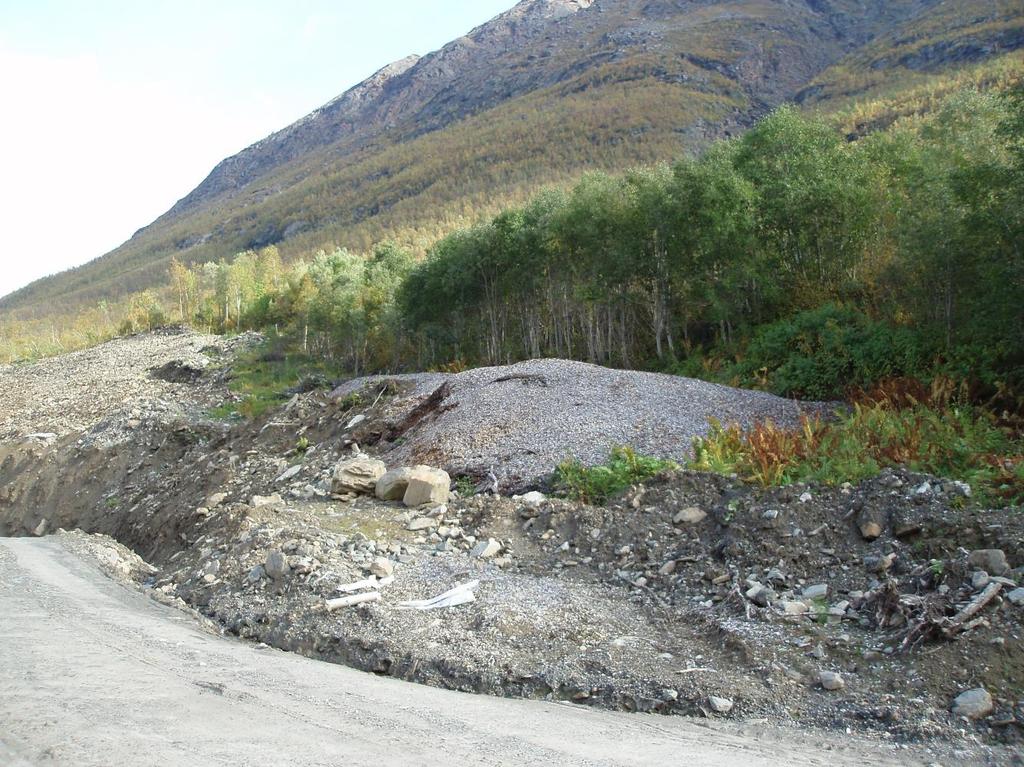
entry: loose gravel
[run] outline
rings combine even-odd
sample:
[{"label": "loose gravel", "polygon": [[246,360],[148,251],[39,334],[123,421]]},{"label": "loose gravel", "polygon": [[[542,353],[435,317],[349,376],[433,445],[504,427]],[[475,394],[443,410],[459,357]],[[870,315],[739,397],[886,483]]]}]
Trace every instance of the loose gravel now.
[{"label": "loose gravel", "polygon": [[747,427],[768,419],[781,426],[795,426],[802,415],[829,415],[836,405],[798,402],[755,391],[743,390],[673,375],[618,370],[577,362],[545,358],[507,366],[476,369],[456,374],[424,374],[356,379],[339,387],[334,394],[339,399],[391,380],[413,386],[410,395],[392,403],[396,419],[446,384],[450,391],[433,413],[394,445],[381,450],[388,464],[422,463],[442,466],[451,473],[477,475],[493,472],[504,489],[518,489],[537,484],[567,457],[591,466],[604,462],[614,446],[628,445],[643,454],[680,460],[689,454],[694,437],[708,434],[711,419]]}]

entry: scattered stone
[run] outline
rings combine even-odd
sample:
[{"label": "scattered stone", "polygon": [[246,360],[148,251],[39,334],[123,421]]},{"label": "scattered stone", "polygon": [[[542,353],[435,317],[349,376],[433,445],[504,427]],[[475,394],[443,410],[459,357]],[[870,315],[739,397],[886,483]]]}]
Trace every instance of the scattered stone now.
[{"label": "scattered stone", "polygon": [[222,492],[211,494],[206,500],[204,506],[209,509],[214,509],[221,505],[227,499],[227,494]]},{"label": "scattered stone", "polygon": [[975,688],[962,693],[953,700],[952,713],[956,716],[974,720],[983,718],[991,714],[994,709],[994,702],[989,692],[983,688]]},{"label": "scattered stone", "polygon": [[886,555],[871,555],[865,556],[863,561],[865,567],[869,572],[876,573],[883,573],[888,571],[892,566],[896,558],[896,553],[890,553]]},{"label": "scattered stone", "polygon": [[268,496],[261,496],[257,495],[252,497],[250,505],[254,508],[261,508],[269,506],[279,506],[285,504],[280,494],[275,493],[275,494]]},{"label": "scattered stone", "polygon": [[1016,606],[1020,606],[1024,605],[1024,588],[1016,588],[1008,592],[1006,596],[1010,603]]},{"label": "scattered stone", "polygon": [[447,503],[450,494],[451,478],[445,471],[424,466],[417,466],[412,468],[412,472],[402,502],[409,507],[415,507],[427,504],[439,505]]},{"label": "scattered stone", "polygon": [[369,569],[372,574],[380,578],[385,578],[393,574],[394,570],[394,565],[392,561],[385,557],[376,557],[373,561]]},{"label": "scattered stone", "polygon": [[279,550],[273,550],[267,556],[263,567],[267,575],[274,580],[278,580],[282,578],[290,572],[290,568],[286,556]]},{"label": "scattered stone", "polygon": [[995,575],[1002,575],[1010,569],[1008,561],[1004,551],[997,549],[973,550],[969,556],[969,564],[973,567]]},{"label": "scattered stone", "polygon": [[366,416],[364,414],[360,414],[355,416],[349,420],[345,427],[346,430],[349,430],[360,424],[366,420]]},{"label": "scattered stone", "polygon": [[781,603],[782,612],[786,615],[797,616],[807,614],[810,610],[809,606],[803,601],[783,600]]},{"label": "scattered stone", "polygon": [[884,532],[886,525],[885,512],[881,509],[874,506],[862,508],[858,518],[858,528],[863,538],[868,541],[873,541],[880,537]]},{"label": "scattered stone", "polygon": [[802,597],[807,600],[814,600],[826,598],[829,592],[829,588],[827,584],[815,584],[804,588],[802,592]]},{"label": "scattered stone", "polygon": [[800,503],[807,503],[809,502],[814,498],[810,492],[805,492],[800,495],[798,499]]},{"label": "scattered stone", "polygon": [[501,549],[501,543],[493,539],[482,540],[476,543],[471,552],[471,556],[477,558],[484,559],[493,557],[499,553]]},{"label": "scattered stone", "polygon": [[439,523],[437,519],[428,517],[418,517],[411,520],[406,526],[406,530],[411,531],[420,531],[430,529],[437,527]]},{"label": "scattered stone", "polygon": [[256,583],[261,581],[266,575],[266,571],[263,565],[257,565],[248,572],[247,579],[250,583]]},{"label": "scattered stone", "polygon": [[773,595],[771,590],[761,584],[754,583],[747,591],[745,595],[751,602],[760,607],[767,607]]},{"label": "scattered stone", "polygon": [[664,576],[670,575],[674,573],[677,565],[676,560],[669,560],[662,565],[659,569],[659,574]]},{"label": "scattered stone", "polygon": [[733,709],[734,703],[731,699],[715,696],[709,696],[708,701],[709,707],[715,712],[721,714],[729,714]]},{"label": "scattered stone", "polygon": [[331,489],[334,494],[354,493],[361,494],[374,494],[378,479],[386,473],[386,465],[381,461],[361,454],[340,462],[335,466]]},{"label": "scattered stone", "polygon": [[45,535],[47,531],[48,526],[48,522],[44,517],[35,528],[33,532],[36,537],[41,537]]},{"label": "scattered stone", "polygon": [[841,674],[830,671],[821,671],[818,675],[818,680],[823,689],[830,691],[835,691],[842,690],[845,686],[845,682]]},{"label": "scattered stone", "polygon": [[707,513],[701,509],[696,507],[689,507],[681,510],[674,516],[673,521],[676,524],[696,524],[702,521],[707,517]]},{"label": "scattered stone", "polygon": [[279,483],[286,482],[297,476],[303,468],[301,464],[297,464],[290,467],[277,477],[276,482]]},{"label": "scattered stone", "polygon": [[515,500],[518,500],[528,507],[534,509],[538,508],[547,500],[545,495],[538,491],[531,491],[521,496],[517,496]]},{"label": "scattered stone", "polygon": [[988,573],[982,570],[979,570],[972,573],[971,578],[971,584],[974,589],[979,591],[985,588],[990,583],[991,579]]}]

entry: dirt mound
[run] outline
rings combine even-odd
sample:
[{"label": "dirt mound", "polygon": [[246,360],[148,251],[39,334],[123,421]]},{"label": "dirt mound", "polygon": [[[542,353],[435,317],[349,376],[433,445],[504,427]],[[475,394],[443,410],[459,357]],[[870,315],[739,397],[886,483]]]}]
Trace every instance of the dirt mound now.
[{"label": "dirt mound", "polygon": [[423,374],[350,380],[333,393],[338,400],[392,381],[407,388],[408,394],[390,404],[392,427],[383,434],[378,450],[389,462],[436,464],[457,475],[483,476],[493,471],[502,489],[517,490],[539,483],[562,461],[571,457],[591,466],[603,462],[613,447],[627,445],[644,454],[681,460],[689,451],[694,437],[708,433],[710,419],[747,426],[767,418],[780,425],[795,425],[802,414],[829,414],[835,406],[822,403],[802,403],[759,392],[738,389],[670,375],[618,370],[563,360],[546,359],[452,374]]}]

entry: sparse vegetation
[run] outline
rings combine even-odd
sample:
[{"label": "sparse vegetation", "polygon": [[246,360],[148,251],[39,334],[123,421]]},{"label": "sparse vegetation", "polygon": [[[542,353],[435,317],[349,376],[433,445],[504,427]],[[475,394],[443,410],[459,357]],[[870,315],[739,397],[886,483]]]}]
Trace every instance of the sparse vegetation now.
[{"label": "sparse vegetation", "polygon": [[594,467],[587,467],[574,460],[566,460],[557,467],[554,477],[555,490],[562,495],[585,503],[602,504],[612,497],[630,487],[654,476],[661,472],[679,467],[675,462],[646,456],[638,455],[631,447],[623,446],[613,450],[606,464]]},{"label": "sparse vegetation", "polygon": [[899,410],[882,404],[856,405],[849,413],[839,414],[835,421],[804,419],[801,429],[786,430],[766,421],[745,432],[738,427],[713,423],[709,436],[694,441],[694,457],[687,466],[699,470],[738,475],[745,480],[767,486],[804,482],[819,482],[834,485],[857,481],[876,475],[882,468],[898,466],[967,482],[982,501],[1004,505],[1024,504],[1024,441],[995,424],[988,415],[968,406],[937,409],[920,404]]}]

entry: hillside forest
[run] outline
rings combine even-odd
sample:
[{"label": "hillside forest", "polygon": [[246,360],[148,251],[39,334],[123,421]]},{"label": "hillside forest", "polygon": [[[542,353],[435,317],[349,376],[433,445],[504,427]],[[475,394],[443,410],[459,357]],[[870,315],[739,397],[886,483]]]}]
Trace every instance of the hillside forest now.
[{"label": "hillside forest", "polygon": [[[285,264],[273,246],[216,263],[171,266],[168,291],[138,293],[119,308],[118,332],[131,332],[175,320],[216,332],[271,329],[292,337],[304,352],[354,372],[502,363],[537,356],[559,356],[610,365],[668,370],[757,383],[777,391],[807,397],[839,396],[844,388],[894,376],[925,376],[937,370],[1019,388],[1024,376],[1024,100],[1019,89],[1008,94],[963,91],[928,113],[854,140],[829,123],[784,106],[739,139],[718,142],[701,155],[616,175],[590,173],[571,188],[542,191],[525,204],[440,239],[419,262],[397,245],[380,244],[368,257],[340,249]],[[111,308],[103,303],[86,313],[99,329],[111,323]]]}]

